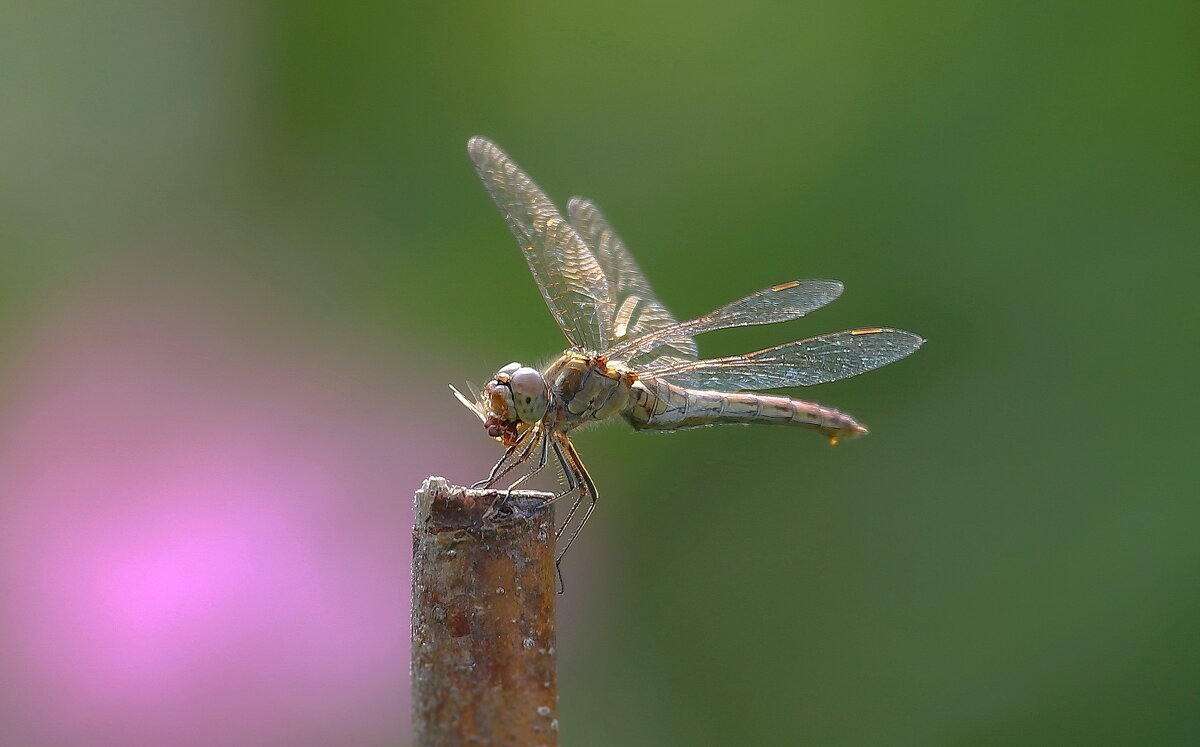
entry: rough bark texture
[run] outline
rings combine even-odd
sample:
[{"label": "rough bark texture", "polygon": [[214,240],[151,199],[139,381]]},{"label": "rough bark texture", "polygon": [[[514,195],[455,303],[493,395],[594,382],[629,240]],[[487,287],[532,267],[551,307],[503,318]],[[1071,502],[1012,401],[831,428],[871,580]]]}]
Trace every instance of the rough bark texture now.
[{"label": "rough bark texture", "polygon": [[505,500],[506,491],[474,490],[450,485],[442,478],[430,477],[416,495],[416,520],[413,531],[412,605],[412,705],[415,745],[558,745],[557,694],[554,617],[556,596],[552,510],[544,504],[551,494],[516,490]]}]

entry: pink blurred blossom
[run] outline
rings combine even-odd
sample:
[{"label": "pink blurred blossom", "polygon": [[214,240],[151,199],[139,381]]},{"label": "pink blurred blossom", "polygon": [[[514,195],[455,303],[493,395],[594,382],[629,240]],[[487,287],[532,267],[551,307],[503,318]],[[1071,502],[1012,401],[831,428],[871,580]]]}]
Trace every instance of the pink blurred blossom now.
[{"label": "pink blurred blossom", "polygon": [[[441,430],[429,394],[445,387],[408,370],[397,385],[364,363],[361,370],[331,345],[264,342],[210,307],[164,295],[141,297],[117,286],[47,316],[9,364],[0,420],[0,743],[64,745],[251,745],[404,744],[408,737],[408,574],[412,491],[434,464],[465,478],[493,456],[465,413]],[[447,463],[454,453],[470,454],[471,465]]]}]

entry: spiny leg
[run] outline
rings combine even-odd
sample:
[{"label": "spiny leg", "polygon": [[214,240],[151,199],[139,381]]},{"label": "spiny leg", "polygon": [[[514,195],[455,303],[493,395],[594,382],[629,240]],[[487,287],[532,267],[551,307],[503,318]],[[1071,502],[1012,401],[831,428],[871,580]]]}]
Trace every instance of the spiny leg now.
[{"label": "spiny leg", "polygon": [[[522,433],[517,439],[504,453],[494,466],[488,477],[475,483],[470,487],[475,488],[489,487],[509,472],[528,459],[537,440],[536,438],[527,443],[528,439],[540,433],[540,426],[535,426]],[[525,447],[522,453],[514,459],[513,454],[523,447]]]},{"label": "spiny leg", "polygon": [[[541,449],[537,465],[510,484],[508,491],[510,495],[512,491],[542,470],[548,463],[548,439],[539,434],[539,437],[535,441],[527,450],[527,452],[532,452],[536,445],[540,444]],[[528,453],[520,460],[523,461],[528,459]]]},{"label": "spiny leg", "polygon": [[507,504],[511,499],[513,491],[519,486],[540,471],[546,466],[548,459],[547,440],[544,436],[544,432],[539,431],[508,469],[501,472],[497,479],[512,469],[528,460],[536,448],[540,447],[540,454],[536,465],[512,482],[504,492],[503,497],[492,504],[484,514],[485,521],[491,519],[499,508]]},{"label": "spiny leg", "polygon": [[[475,483],[472,488],[490,487],[517,467],[529,460],[535,450],[540,447],[540,453],[536,465],[511,483],[504,493],[503,497],[493,503],[486,511],[483,518],[488,521],[501,506],[505,505],[510,499],[514,490],[545,467],[548,461],[548,448],[544,430],[538,424],[522,433],[519,439],[505,453],[493,468],[488,478]],[[518,448],[520,453],[513,455]]]},{"label": "spiny leg", "polygon": [[565,583],[561,569],[561,561],[586,524],[594,509],[597,496],[596,488],[587,471],[566,435],[561,433],[552,433],[552,446],[562,468],[569,487],[548,501],[549,504],[577,491],[577,497],[560,528],[555,532],[555,540],[559,539],[566,530],[585,497],[591,500],[581,520],[569,537],[565,545],[555,558],[555,567],[558,578],[560,595],[565,591]]},{"label": "spiny leg", "polygon": [[[501,476],[501,467],[506,464],[512,454],[519,445],[519,441],[506,449],[504,453],[491,470],[487,477],[473,483],[470,487],[474,489],[482,488],[492,483]],[[511,470],[511,465],[506,469]]]},{"label": "spiny leg", "polygon": [[559,580],[560,594],[565,587],[561,570],[561,561],[582,530],[594,510],[597,497],[595,485],[566,435],[555,431],[546,432],[539,424],[522,433],[514,444],[508,448],[492,469],[487,479],[475,483],[473,487],[489,487],[530,459],[536,449],[541,448],[537,464],[525,474],[515,480],[506,491],[505,501],[511,495],[511,491],[542,470],[548,462],[549,449],[553,449],[556,458],[561,466],[568,486],[565,490],[546,501],[547,506],[573,493],[577,493],[576,499],[559,529],[555,533],[555,540],[561,538],[586,497],[590,502],[581,520],[555,558],[555,567]]},{"label": "spiny leg", "polygon": [[595,485],[586,469],[569,440],[564,434],[555,440],[556,446],[561,442],[562,450],[561,456],[565,456],[570,464],[570,471],[575,471],[575,476],[580,482],[579,487],[579,497],[568,514],[567,520],[563,526],[564,531],[585,496],[591,499],[581,520],[556,558],[556,566],[559,564],[588,521],[594,510],[598,495]]},{"label": "spiny leg", "polygon": [[[580,486],[580,482],[577,477],[575,472],[560,446],[559,439],[555,438],[551,444],[561,469],[562,475],[567,484],[566,489],[560,492],[546,503],[554,503],[578,490]],[[555,532],[555,540],[561,537],[582,499],[583,494],[579,493],[565,520]]]}]

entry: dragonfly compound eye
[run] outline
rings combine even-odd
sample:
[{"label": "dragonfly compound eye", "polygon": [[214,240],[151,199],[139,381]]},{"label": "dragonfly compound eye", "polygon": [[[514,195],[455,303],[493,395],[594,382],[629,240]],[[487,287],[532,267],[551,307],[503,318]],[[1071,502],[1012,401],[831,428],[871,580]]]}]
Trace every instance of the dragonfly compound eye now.
[{"label": "dragonfly compound eye", "polygon": [[508,383],[509,379],[513,373],[521,368],[521,365],[517,362],[513,362],[501,368],[494,377],[496,381],[503,383]]},{"label": "dragonfly compound eye", "polygon": [[547,411],[548,401],[546,386],[542,376],[537,370],[529,367],[520,367],[510,374],[510,386],[517,414],[521,421],[528,423],[534,423],[540,421]]}]

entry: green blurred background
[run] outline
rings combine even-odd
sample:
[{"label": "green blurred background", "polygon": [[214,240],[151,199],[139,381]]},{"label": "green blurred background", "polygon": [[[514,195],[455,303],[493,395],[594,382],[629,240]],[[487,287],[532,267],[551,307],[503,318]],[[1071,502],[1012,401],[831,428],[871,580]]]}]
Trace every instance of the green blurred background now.
[{"label": "green blurred background", "polygon": [[[623,236],[668,308],[686,318],[791,277],[835,277],[847,285],[840,301],[799,323],[713,334],[701,340],[702,355],[729,354],[851,326],[899,326],[928,338],[918,355],[874,373],[802,393],[866,421],[873,435],[832,449],[811,432],[727,427],[659,437],[604,426],[575,439],[603,495],[595,519],[564,566],[569,591],[561,599],[561,731],[566,745],[895,744],[1194,744],[1200,741],[1200,515],[1195,448],[1200,138],[1195,2],[1081,3],[248,3],[183,1],[18,5],[4,7],[0,203],[0,450],[25,461],[16,420],[29,417],[30,364],[60,323],[86,332],[98,312],[129,305],[96,339],[149,325],[167,338],[205,336],[214,376],[237,379],[243,351],[289,351],[267,379],[301,368],[399,433],[356,469],[368,472],[415,453],[385,492],[401,513],[426,473],[468,481],[485,473],[496,451],[444,384],[482,380],[507,361],[544,362],[564,346],[517,250],[465,157],[467,137],[486,134],[507,150],[561,206],[574,193],[594,198]],[[402,654],[374,724],[343,729],[331,714],[313,744],[396,744],[408,738]],[[356,570],[386,579],[401,610],[408,570],[400,562]],[[408,528],[399,512],[382,524],[389,542],[407,552]],[[408,632],[397,626],[390,647],[403,653]],[[263,731],[255,743],[302,743]]]}]

